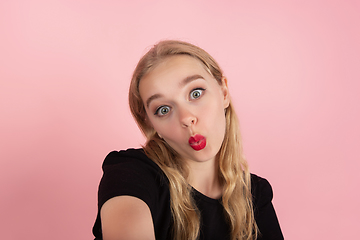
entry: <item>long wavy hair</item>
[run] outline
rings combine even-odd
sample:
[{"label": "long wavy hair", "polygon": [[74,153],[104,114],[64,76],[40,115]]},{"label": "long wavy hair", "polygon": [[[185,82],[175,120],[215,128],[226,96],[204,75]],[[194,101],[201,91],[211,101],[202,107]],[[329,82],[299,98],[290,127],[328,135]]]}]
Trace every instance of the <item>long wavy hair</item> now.
[{"label": "long wavy hair", "polygon": [[[160,63],[170,56],[183,55],[187,55],[193,57],[201,62],[205,68],[216,80],[221,85],[222,83],[223,73],[221,69],[214,59],[204,50],[196,46],[186,42],[172,40],[160,41],[155,45],[141,58],[134,71],[130,85],[129,94],[129,103],[131,112],[141,130],[147,139],[146,143],[143,147],[146,154],[151,159],[160,167],[167,177],[169,181],[170,197],[170,202],[173,220],[173,238],[177,240],[195,240],[199,237],[200,229],[200,220],[201,216],[192,197],[192,189],[187,182],[188,170],[175,150],[160,137],[148,122],[144,104],[139,92],[139,84],[142,78],[156,67]],[[224,139],[221,147],[216,157],[219,163],[218,176],[219,174],[219,180],[223,187],[222,203],[224,208],[224,214],[231,228],[231,239],[235,240],[246,239],[256,239],[257,235],[257,227],[255,221],[252,201],[250,172],[246,161],[242,154],[242,148],[238,120],[231,102],[225,110],[226,128]]]}]

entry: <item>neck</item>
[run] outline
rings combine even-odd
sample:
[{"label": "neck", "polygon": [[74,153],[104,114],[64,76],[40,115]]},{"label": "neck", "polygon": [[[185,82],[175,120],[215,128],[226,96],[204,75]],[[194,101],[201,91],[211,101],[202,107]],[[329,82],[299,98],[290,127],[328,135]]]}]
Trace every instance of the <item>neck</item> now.
[{"label": "neck", "polygon": [[208,197],[215,199],[219,199],[222,195],[222,187],[219,180],[218,169],[218,164],[216,160],[209,162],[193,163],[189,166],[189,170],[188,183],[195,189]]}]

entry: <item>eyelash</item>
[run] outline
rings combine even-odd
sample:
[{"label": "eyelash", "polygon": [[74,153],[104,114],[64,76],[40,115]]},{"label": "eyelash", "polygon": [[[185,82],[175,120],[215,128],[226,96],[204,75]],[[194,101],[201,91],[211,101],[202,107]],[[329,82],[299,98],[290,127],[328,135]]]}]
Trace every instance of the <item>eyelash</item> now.
[{"label": "eyelash", "polygon": [[[190,99],[197,99],[201,97],[203,93],[206,89],[202,88],[195,88],[197,89],[193,89],[190,93]],[[196,98],[192,98],[192,93],[196,92],[194,91],[200,91],[201,92],[199,97]]]},{"label": "eyelash", "polygon": [[165,105],[158,107],[155,112],[154,115],[160,116],[160,117],[165,115],[168,113],[164,114],[159,114],[159,113],[162,108],[166,108],[169,109],[168,112],[169,110],[170,112],[170,107]]},{"label": "eyelash", "polygon": [[[202,98],[203,92],[207,89],[201,88],[196,88],[192,90],[189,95],[191,100],[195,100],[200,98],[201,96]],[[154,116],[155,115],[159,116],[161,117],[165,115],[171,110],[169,106],[163,105],[159,107],[155,110]],[[196,91],[200,91],[200,96],[199,96],[196,98],[192,98],[191,94],[195,92]],[[168,112],[164,114],[159,114],[159,112],[160,112],[162,108],[167,108],[168,110]]]}]

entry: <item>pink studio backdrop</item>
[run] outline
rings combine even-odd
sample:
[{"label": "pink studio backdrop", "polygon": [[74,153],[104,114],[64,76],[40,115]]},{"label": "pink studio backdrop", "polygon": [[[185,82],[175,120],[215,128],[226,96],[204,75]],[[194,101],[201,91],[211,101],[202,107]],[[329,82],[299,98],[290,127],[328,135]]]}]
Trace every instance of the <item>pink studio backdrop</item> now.
[{"label": "pink studio backdrop", "polygon": [[0,225],[1,239],[15,240],[30,239],[76,239],[81,240],[92,239],[91,228],[96,216],[97,188],[101,175],[101,164],[108,151],[140,146],[144,141],[128,110],[127,94],[130,77],[138,60],[152,44],[162,39],[179,39],[189,41],[203,47],[218,60],[228,78],[232,96],[240,118],[245,152],[252,171],[270,180],[274,191],[274,203],[285,238],[294,240],[313,239],[358,239],[357,227],[360,221],[359,197],[360,89],[360,1],[286,1],[191,1],[147,1],[143,0],[127,1],[13,0],[0,2],[0,117]]}]

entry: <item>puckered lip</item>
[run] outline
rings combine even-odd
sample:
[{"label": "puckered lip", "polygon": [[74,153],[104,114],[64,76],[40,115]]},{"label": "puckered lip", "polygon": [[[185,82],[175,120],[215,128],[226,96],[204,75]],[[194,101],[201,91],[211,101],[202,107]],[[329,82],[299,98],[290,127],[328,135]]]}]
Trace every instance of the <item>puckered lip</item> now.
[{"label": "puckered lip", "polygon": [[196,134],[196,135],[190,137],[188,143],[189,141],[189,145],[195,150],[198,151],[203,149],[204,147],[205,149],[206,143],[206,138],[200,134]]}]

